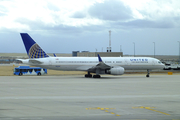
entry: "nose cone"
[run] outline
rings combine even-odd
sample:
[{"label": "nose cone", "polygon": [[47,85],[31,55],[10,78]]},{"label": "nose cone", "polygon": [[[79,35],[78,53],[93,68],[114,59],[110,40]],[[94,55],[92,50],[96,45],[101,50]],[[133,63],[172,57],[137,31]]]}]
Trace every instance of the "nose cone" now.
[{"label": "nose cone", "polygon": [[161,70],[165,68],[165,65],[163,64],[161,64],[160,67]]}]

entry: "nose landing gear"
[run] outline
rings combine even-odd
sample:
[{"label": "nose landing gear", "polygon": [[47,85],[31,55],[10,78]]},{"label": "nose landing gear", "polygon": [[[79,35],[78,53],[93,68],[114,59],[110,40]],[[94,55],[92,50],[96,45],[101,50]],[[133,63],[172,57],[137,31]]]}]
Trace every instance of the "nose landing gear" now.
[{"label": "nose landing gear", "polygon": [[150,75],[150,70],[148,68],[146,77],[150,77],[149,73]]}]

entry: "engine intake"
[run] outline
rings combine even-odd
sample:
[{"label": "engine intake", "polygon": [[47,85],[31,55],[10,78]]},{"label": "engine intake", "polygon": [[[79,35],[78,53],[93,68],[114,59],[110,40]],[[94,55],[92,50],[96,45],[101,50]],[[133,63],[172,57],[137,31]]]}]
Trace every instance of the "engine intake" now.
[{"label": "engine intake", "polygon": [[119,75],[123,75],[124,73],[124,68],[122,67],[117,67],[113,68],[109,69],[111,70],[106,70],[106,74]]}]

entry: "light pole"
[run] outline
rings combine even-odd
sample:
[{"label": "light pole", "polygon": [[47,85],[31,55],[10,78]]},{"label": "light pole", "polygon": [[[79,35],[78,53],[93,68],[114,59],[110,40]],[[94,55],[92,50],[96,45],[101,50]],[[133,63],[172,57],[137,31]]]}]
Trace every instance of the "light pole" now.
[{"label": "light pole", "polygon": [[133,42],[134,46],[134,58],[135,56],[135,42]]},{"label": "light pole", "polygon": [[179,42],[179,64],[180,62],[180,41],[176,41]]},{"label": "light pole", "polygon": [[154,59],[155,57],[155,42],[153,42],[154,44]]},{"label": "light pole", "polygon": [[120,52],[122,52],[122,46],[120,44]]}]

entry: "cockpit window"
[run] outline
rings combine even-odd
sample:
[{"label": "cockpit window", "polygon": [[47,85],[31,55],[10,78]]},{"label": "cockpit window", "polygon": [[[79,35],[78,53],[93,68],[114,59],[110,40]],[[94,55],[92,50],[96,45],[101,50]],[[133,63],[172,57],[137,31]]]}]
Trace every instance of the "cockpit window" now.
[{"label": "cockpit window", "polygon": [[163,62],[158,61],[159,65],[160,64]]}]

